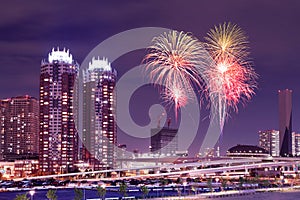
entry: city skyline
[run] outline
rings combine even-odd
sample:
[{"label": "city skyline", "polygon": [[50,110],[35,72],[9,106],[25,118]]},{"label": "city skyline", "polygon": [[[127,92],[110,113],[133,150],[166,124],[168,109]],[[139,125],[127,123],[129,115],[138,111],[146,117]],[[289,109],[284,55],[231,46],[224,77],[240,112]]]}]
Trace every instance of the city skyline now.
[{"label": "city skyline", "polygon": [[[300,128],[298,121],[300,113],[300,90],[297,86],[297,78],[299,74],[297,63],[297,45],[299,41],[298,36],[300,31],[296,24],[300,14],[296,11],[300,6],[298,2],[290,2],[283,4],[278,1],[266,1],[262,3],[256,1],[240,3],[236,1],[204,3],[191,1],[190,4],[183,4],[185,8],[180,16],[175,14],[182,9],[180,5],[168,5],[162,1],[158,7],[152,2],[120,4],[113,5],[104,3],[92,5],[75,4],[73,8],[78,8],[82,6],[87,10],[100,9],[94,12],[86,13],[85,17],[73,17],[77,20],[70,20],[66,16],[64,20],[58,20],[63,16],[56,16],[50,11],[38,12],[44,5],[37,3],[31,7],[24,5],[15,6],[19,13],[12,16],[4,10],[4,17],[0,21],[3,30],[1,34],[3,39],[0,51],[1,56],[0,62],[1,66],[0,71],[1,85],[7,86],[0,88],[0,98],[7,98],[27,94],[38,98],[39,65],[40,59],[44,57],[53,46],[65,47],[71,49],[76,60],[81,62],[87,53],[99,43],[114,34],[132,28],[148,26],[159,26],[191,32],[201,40],[212,26],[227,21],[233,21],[243,28],[249,37],[253,61],[255,65],[255,69],[260,76],[258,83],[259,87],[253,99],[244,107],[240,105],[239,114],[232,113],[226,122],[221,140],[223,152],[238,143],[243,144],[257,144],[258,140],[257,131],[268,129],[279,129],[277,91],[286,88],[293,90],[293,119],[294,131],[298,132]],[[136,51],[120,58],[113,63],[120,72],[120,77],[127,70],[140,63],[146,51]],[[62,3],[62,7],[57,8],[52,5],[47,5],[57,11],[67,10],[68,4]],[[210,8],[214,8],[213,3],[220,5],[217,13],[209,13]],[[122,143],[129,143],[129,149],[133,148],[128,138],[121,136]],[[203,128],[207,125],[207,114],[201,117]],[[144,114],[136,114],[142,118],[141,123],[146,123],[147,119]],[[191,148],[196,149],[196,142],[202,139],[199,135]],[[4,7],[11,8],[14,3],[7,3]],[[198,12],[202,5],[202,12]],[[48,22],[45,28],[44,21]],[[127,9],[121,10],[125,5]],[[48,34],[46,30],[52,30]],[[168,7],[169,12],[165,12]],[[139,21],[138,16],[142,16]],[[268,23],[268,27],[263,26]],[[63,27],[63,31],[59,31]]]}]

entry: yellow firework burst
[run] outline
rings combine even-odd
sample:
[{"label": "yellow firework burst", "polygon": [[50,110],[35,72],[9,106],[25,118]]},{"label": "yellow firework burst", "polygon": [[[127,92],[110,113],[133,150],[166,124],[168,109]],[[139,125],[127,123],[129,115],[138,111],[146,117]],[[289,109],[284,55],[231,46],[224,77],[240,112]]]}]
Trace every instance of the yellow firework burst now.
[{"label": "yellow firework burst", "polygon": [[236,25],[229,22],[228,23],[219,24],[219,25],[210,30],[205,38],[207,41],[207,43],[205,43],[207,49],[211,52],[213,57],[217,61],[230,58],[230,59],[234,58],[238,60],[243,60],[249,55],[248,50],[248,39],[243,30]]}]

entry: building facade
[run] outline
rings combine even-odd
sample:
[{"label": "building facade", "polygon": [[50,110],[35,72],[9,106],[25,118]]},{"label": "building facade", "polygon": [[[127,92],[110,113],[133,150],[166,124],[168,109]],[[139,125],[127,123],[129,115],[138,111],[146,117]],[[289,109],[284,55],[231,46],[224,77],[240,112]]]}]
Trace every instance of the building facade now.
[{"label": "building facade", "polygon": [[293,132],[292,135],[292,148],[293,156],[295,156],[299,157],[300,155],[300,133]]},{"label": "building facade", "polygon": [[23,158],[37,157],[38,153],[38,146],[39,124],[39,107],[38,100],[33,97],[27,96],[23,96],[13,97],[9,99],[1,100],[0,123],[0,136],[3,158],[6,160],[25,159]]},{"label": "building facade", "polygon": [[278,156],[280,155],[279,132],[278,130],[267,130],[263,131],[259,131],[259,146],[263,148],[269,152],[271,156]]},{"label": "building facade", "polygon": [[111,65],[106,58],[101,59],[99,58],[93,58],[87,69],[83,70],[83,119],[82,141],[83,145],[82,152],[82,159],[91,164],[92,168],[97,169],[114,168],[116,163],[115,161],[117,144],[116,125],[116,104],[115,87],[117,74],[116,70],[112,69]]},{"label": "building facade", "polygon": [[6,140],[5,133],[5,123],[7,116],[6,118],[7,109],[8,111],[9,100],[0,100],[0,160],[4,160],[5,154],[5,143],[6,145],[5,138]]},{"label": "building facade", "polygon": [[73,106],[75,98],[78,98],[74,94],[76,83],[76,78],[78,74],[79,65],[74,61],[72,56],[67,49],[61,50],[58,48],[53,50],[48,54],[48,58],[41,61],[40,88],[40,134],[39,157],[40,169],[43,174],[69,172],[73,171],[75,167],[74,165],[78,158],[78,135],[75,127]]},{"label": "building facade", "polygon": [[157,154],[168,156],[175,155],[178,150],[178,137],[177,135],[178,129],[173,129],[168,127],[164,127],[162,128],[155,128],[151,129],[151,152]]},{"label": "building facade", "polygon": [[287,156],[292,155],[292,90],[286,89],[284,90],[280,90],[278,91],[279,101],[279,125],[280,145],[280,156]]},{"label": "building facade", "polygon": [[21,177],[26,177],[30,176],[37,175],[39,168],[39,164],[37,159],[26,159],[24,160],[15,160],[14,163],[14,178]]}]

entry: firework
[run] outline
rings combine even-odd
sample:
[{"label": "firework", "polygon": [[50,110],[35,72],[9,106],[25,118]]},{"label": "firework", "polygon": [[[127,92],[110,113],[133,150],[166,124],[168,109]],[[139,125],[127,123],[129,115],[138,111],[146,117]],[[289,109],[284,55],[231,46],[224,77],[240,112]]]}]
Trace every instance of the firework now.
[{"label": "firework", "polygon": [[207,40],[206,47],[207,49],[211,54],[215,61],[221,61],[224,59],[230,58],[234,58],[239,61],[243,62],[247,57],[249,54],[249,49],[248,45],[249,43],[245,34],[238,26],[229,22],[227,24],[226,22],[217,26],[216,26],[208,32],[208,36],[204,38]]},{"label": "firework", "polygon": [[200,41],[189,34],[183,32],[173,31],[175,30],[165,33],[153,39],[152,44],[149,48],[149,52],[146,56],[144,60],[146,64],[146,72],[150,77],[154,84],[161,86],[161,92],[164,100],[175,105],[175,111],[181,107],[186,105],[191,96],[193,86],[201,87],[201,79],[200,75],[204,68],[207,55]]},{"label": "firework", "polygon": [[248,60],[247,56],[249,55],[248,48],[248,42],[244,33],[237,25],[233,25],[230,23],[225,24],[214,27],[208,34],[206,46],[213,59],[215,62],[206,72],[208,75],[207,91],[212,103],[218,105],[221,124],[223,123],[225,117],[232,109],[237,112],[238,110],[238,102],[243,104],[252,97],[255,93],[257,75]]},{"label": "firework", "polygon": [[173,84],[171,87],[173,88],[168,88],[164,89],[162,94],[161,94],[164,101],[168,105],[174,105],[175,111],[175,117],[177,120],[178,111],[180,107],[184,107],[188,102],[189,98],[189,93],[188,89],[181,88],[180,84]]},{"label": "firework", "polygon": [[257,76],[253,69],[249,67],[245,67],[236,62],[229,59],[218,63],[216,65],[213,69],[210,69],[209,76],[209,82],[208,86],[209,92],[209,96],[217,96],[222,99],[219,101],[226,103],[228,112],[230,108],[231,108],[237,112],[238,108],[237,106],[239,102],[243,103],[250,99],[255,93],[256,84],[255,80]]}]

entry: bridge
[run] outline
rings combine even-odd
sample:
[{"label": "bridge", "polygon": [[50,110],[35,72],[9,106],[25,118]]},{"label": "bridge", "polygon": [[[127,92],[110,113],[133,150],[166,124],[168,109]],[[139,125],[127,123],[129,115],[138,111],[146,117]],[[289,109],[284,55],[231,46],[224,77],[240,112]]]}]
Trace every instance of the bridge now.
[{"label": "bridge", "polygon": [[[43,176],[25,177],[28,179],[47,179],[52,178],[75,177],[84,177],[87,175],[94,175],[101,174],[101,175],[113,172],[117,174],[116,177],[105,177],[100,180],[113,180],[150,178],[154,178],[172,176],[180,176],[185,174],[189,174],[191,176],[201,176],[214,175],[218,174],[225,175],[225,174],[230,175],[231,172],[239,172],[240,175],[249,175],[249,170],[258,169],[267,169],[279,171],[285,174],[294,174],[298,173],[298,169],[300,172],[300,158],[280,158],[282,157],[268,159],[262,158],[237,158],[222,157],[209,160],[203,159],[196,162],[175,164],[167,164],[155,166],[138,167],[132,168],[114,169],[94,171],[72,173],[49,175]],[[132,172],[133,176],[121,176],[121,172]],[[140,174],[141,171],[152,171],[152,173],[144,174]],[[22,178],[17,178],[16,181],[24,179]]]}]

